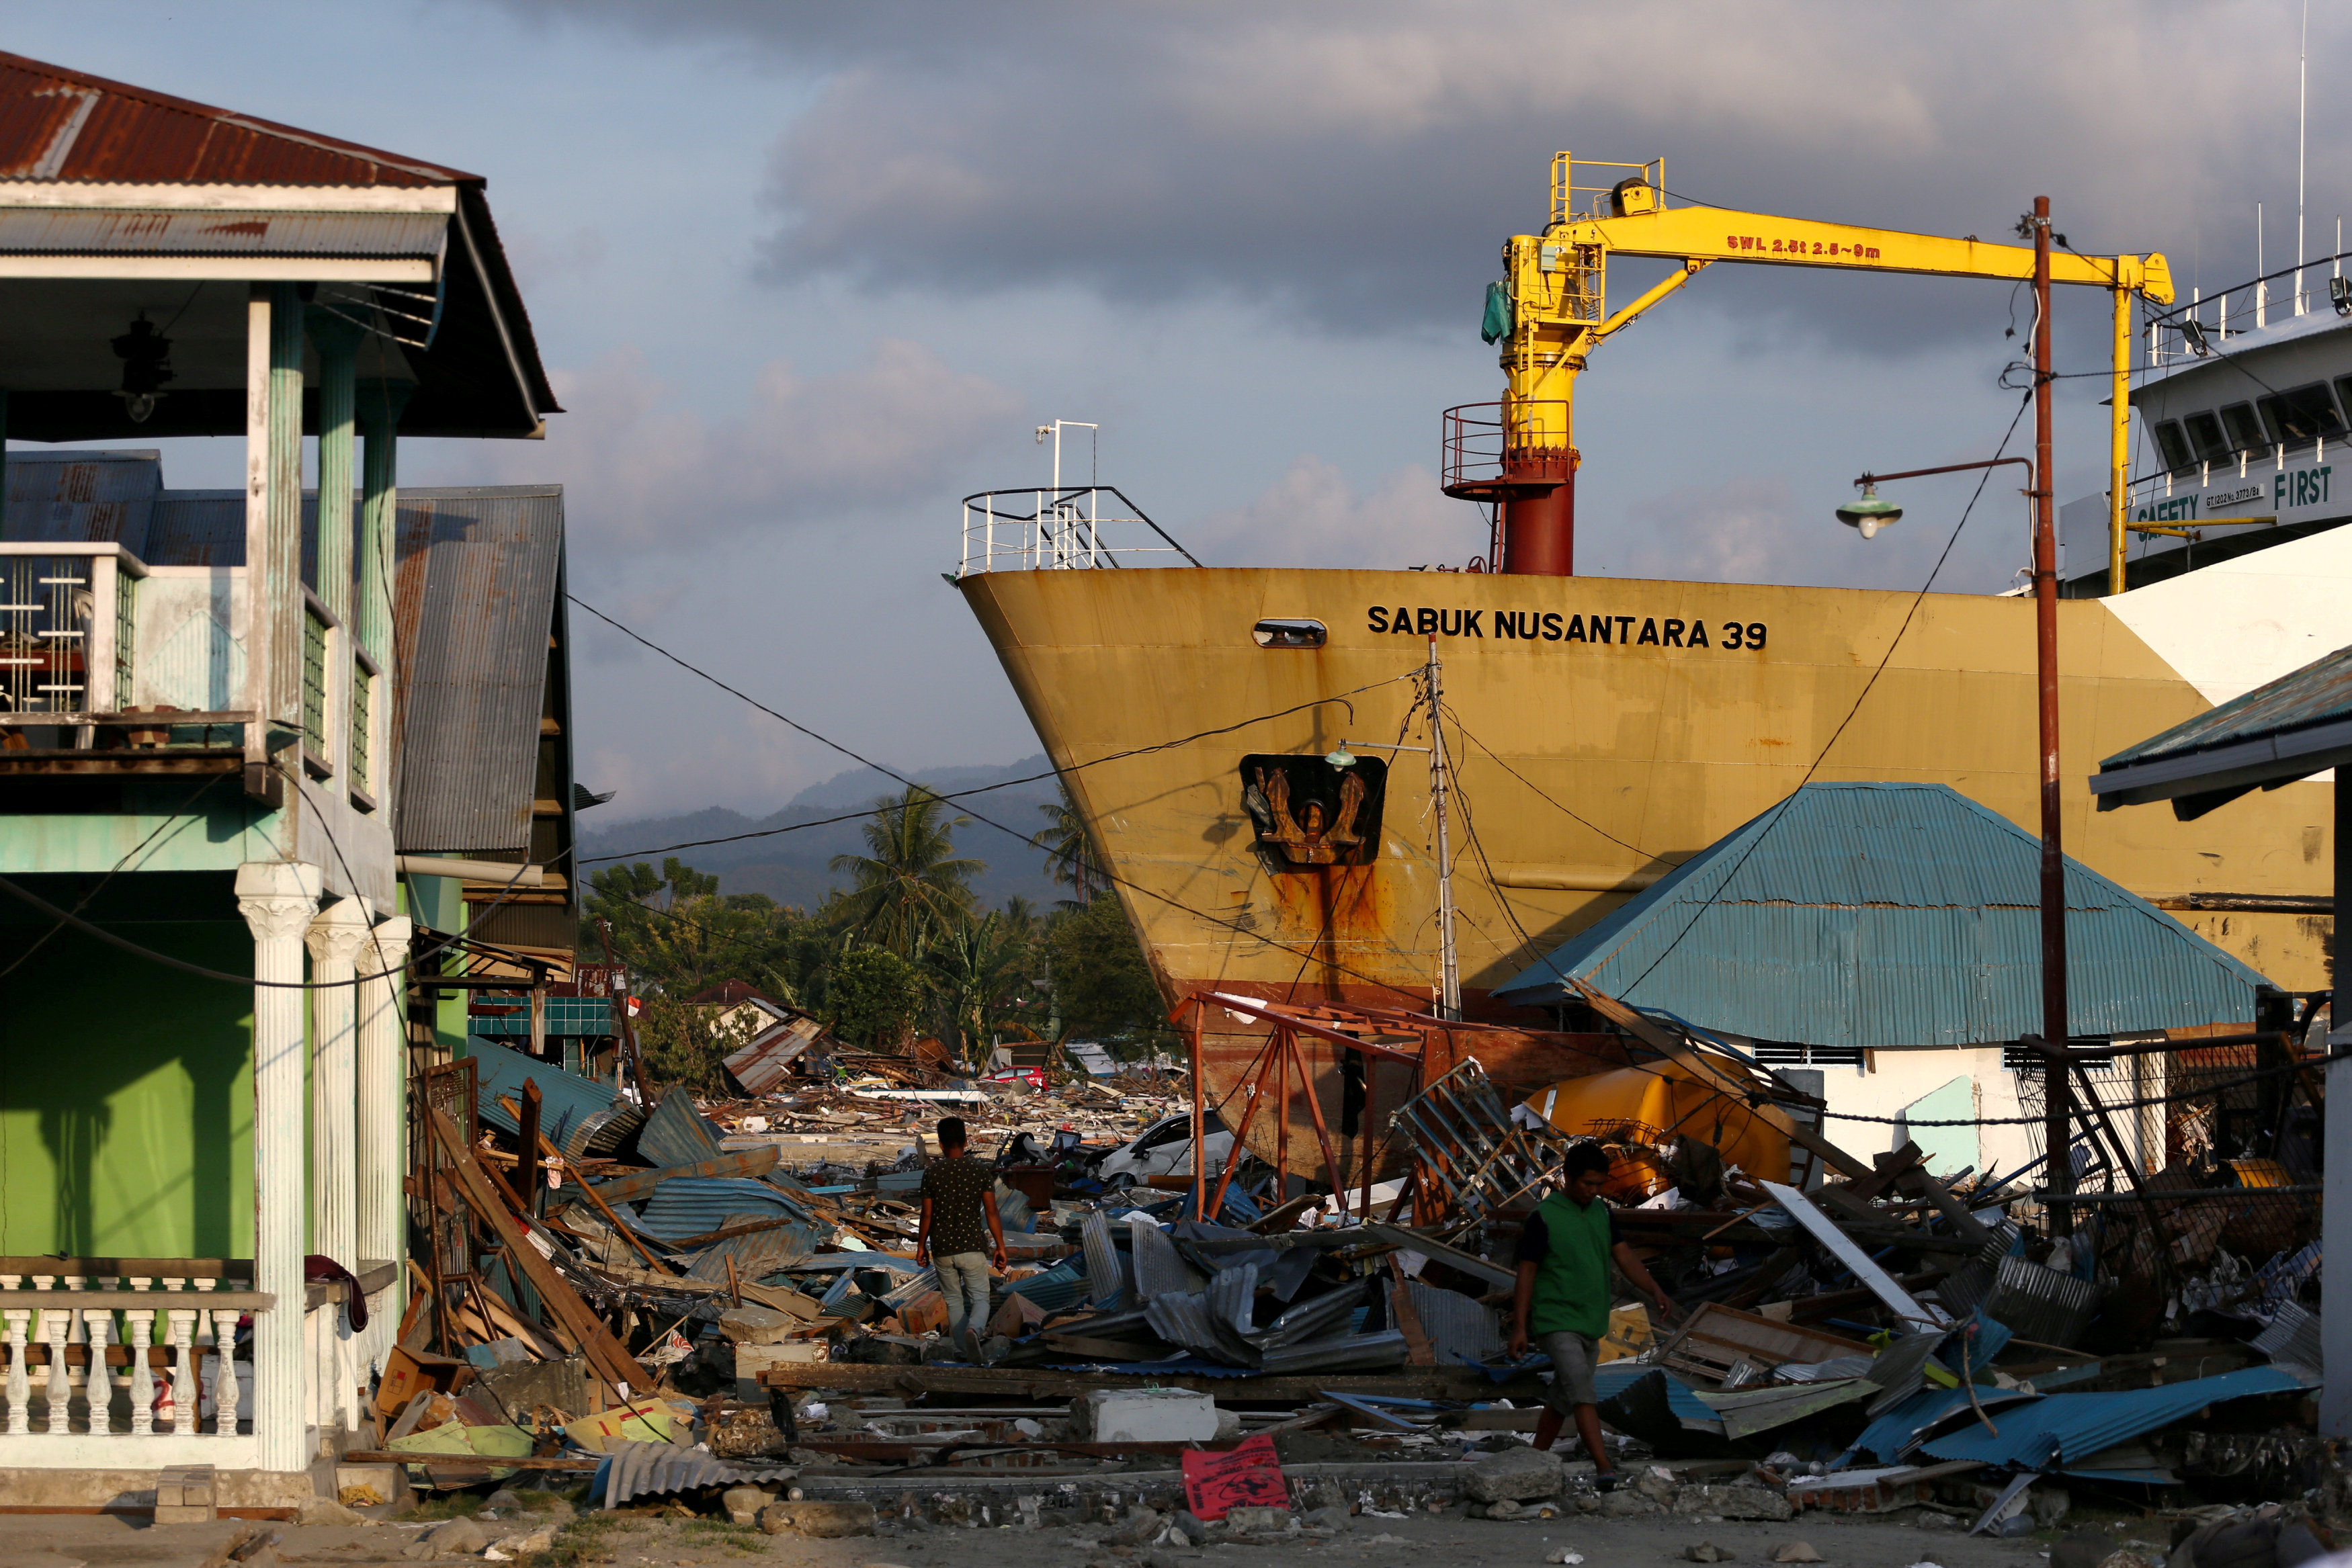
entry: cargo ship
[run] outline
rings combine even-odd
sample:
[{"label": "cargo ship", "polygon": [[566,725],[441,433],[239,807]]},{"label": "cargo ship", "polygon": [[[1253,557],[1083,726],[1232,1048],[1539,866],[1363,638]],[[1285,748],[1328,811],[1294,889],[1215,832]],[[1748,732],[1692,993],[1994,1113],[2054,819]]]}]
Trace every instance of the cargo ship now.
[{"label": "cargo ship", "polygon": [[[1433,656],[1443,679],[1461,1009],[1467,1018],[1559,1027],[1496,1004],[1492,989],[1808,779],[1938,781],[2037,832],[2035,613],[2030,597],[1570,576],[1574,456],[1563,413],[1547,436],[1523,379],[1528,292],[1579,256],[1555,172],[1554,225],[1509,245],[1505,361],[1514,387],[1497,412],[1452,411],[1444,422],[1448,488],[1496,502],[1489,570],[1390,571],[1202,567],[1116,488],[1051,485],[968,497],[958,583],[1087,823],[1171,1004],[1205,993],[1428,1010],[1443,987],[1426,692]],[[2183,304],[2146,290],[2129,398],[2152,459],[2121,488],[2063,507],[2059,650],[2065,849],[2292,990],[2326,987],[2332,778],[2245,797],[2188,824],[2160,811],[2096,812],[2085,784],[2101,758],[2303,664],[2342,643],[2341,579],[2352,574],[2352,503],[2333,494],[2333,466],[2352,412],[2352,296],[2329,260],[2225,292]],[[1496,474],[1533,481],[1480,496],[1461,434],[1482,422],[1502,433]],[[1230,1037],[1208,1041],[1208,1079],[1224,1093],[1263,1034],[1232,1014]],[[1650,214],[1664,196],[1645,173],[1610,188],[1608,214]],[[1966,263],[1900,268],[1986,274],[2011,263],[1970,242]],[[1574,308],[1606,322],[1597,279]],[[1853,250],[1881,256],[1875,231],[1844,231]]]}]

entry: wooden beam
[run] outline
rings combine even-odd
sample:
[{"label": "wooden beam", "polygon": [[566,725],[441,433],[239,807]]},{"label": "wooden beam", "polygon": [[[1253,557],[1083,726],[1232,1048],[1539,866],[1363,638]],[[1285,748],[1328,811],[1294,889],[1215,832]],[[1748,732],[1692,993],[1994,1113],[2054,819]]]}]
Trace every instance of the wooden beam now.
[{"label": "wooden beam", "polygon": [[625,1383],[632,1394],[651,1389],[656,1380],[634,1357],[552,1264],[540,1254],[445,1112],[436,1107],[429,1110],[432,1130],[450,1159],[449,1176],[475,1213],[492,1226],[506,1245],[509,1266],[520,1269],[551,1312],[585,1352],[592,1365],[611,1383]]},{"label": "wooden beam", "polygon": [[1161,1385],[1213,1394],[1223,1403],[1267,1403],[1296,1406],[1320,1400],[1326,1390],[1433,1399],[1540,1398],[1543,1386],[1531,1373],[1516,1375],[1498,1385],[1472,1367],[1408,1368],[1379,1372],[1337,1372],[1299,1375],[1218,1377],[1163,1372],[1142,1375],[1107,1373],[1070,1374],[1034,1368],[868,1365],[837,1363],[782,1363],[762,1370],[758,1378],[765,1387],[835,1389],[855,1394],[943,1394],[1063,1401],[1098,1389]]}]

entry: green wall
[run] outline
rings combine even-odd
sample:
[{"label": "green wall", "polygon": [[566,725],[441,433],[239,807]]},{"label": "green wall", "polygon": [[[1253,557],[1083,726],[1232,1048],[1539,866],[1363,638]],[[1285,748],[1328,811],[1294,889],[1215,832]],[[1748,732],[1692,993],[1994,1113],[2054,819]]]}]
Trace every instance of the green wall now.
[{"label": "green wall", "polygon": [[[55,932],[0,982],[0,1254],[249,1257],[253,1247],[251,990],[176,972],[68,929]],[[120,876],[83,913],[138,944],[231,974],[250,974],[253,946],[226,876],[152,874]],[[0,911],[0,967],[20,956],[50,927],[20,919]],[[49,901],[72,909],[88,891],[58,885],[76,878],[26,878]],[[136,918],[141,915],[184,916],[217,908],[226,918]]]}]

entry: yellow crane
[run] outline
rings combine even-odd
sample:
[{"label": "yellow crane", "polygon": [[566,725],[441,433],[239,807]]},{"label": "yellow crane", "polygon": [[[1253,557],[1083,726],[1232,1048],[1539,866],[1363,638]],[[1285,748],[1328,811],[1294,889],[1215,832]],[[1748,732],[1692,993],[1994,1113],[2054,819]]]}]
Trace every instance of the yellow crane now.
[{"label": "yellow crane", "polygon": [[[1446,492],[1501,504],[1498,570],[1566,576],[1573,566],[1573,385],[1591,350],[1716,262],[2023,280],[2034,277],[2033,248],[1696,206],[1668,206],[1662,159],[1644,164],[1578,162],[1563,151],[1552,162],[1549,221],[1541,234],[1513,236],[1503,247],[1506,280],[1490,289],[1486,335],[1499,343],[1508,385],[1502,403],[1448,411]],[[2164,305],[2174,298],[2168,266],[2161,254],[2097,257],[2060,251],[2050,257],[2052,283],[2105,287],[2114,295],[2110,585],[2122,589],[2128,456],[2128,380],[2133,294]],[[1608,308],[1606,279],[1612,256],[1679,260],[1681,267],[1612,312]]]}]

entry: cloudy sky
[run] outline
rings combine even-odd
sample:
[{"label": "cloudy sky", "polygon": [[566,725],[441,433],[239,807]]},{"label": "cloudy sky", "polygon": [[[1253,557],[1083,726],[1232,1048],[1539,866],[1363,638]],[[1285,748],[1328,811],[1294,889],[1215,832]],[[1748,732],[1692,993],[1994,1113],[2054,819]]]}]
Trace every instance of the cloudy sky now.
[{"label": "cloudy sky", "polygon": [[[411,443],[409,483],[559,481],[566,486],[575,591],[810,725],[901,769],[1011,760],[1037,747],[990,653],[939,574],[955,564],[958,497],[1045,477],[1032,427],[1055,417],[1101,423],[1100,470],[1210,562],[1391,566],[1465,561],[1486,545],[1480,513],[1434,489],[1439,411],[1497,395],[1499,374],[1475,328],[1500,242],[1540,225],[1552,150],[1631,161],[1664,155],[1677,199],[1891,227],[2002,237],[2039,192],[2081,251],[2165,249],[2184,288],[2250,277],[2261,201],[2273,267],[2294,247],[2297,0],[2220,4],[1519,3],[780,4],[751,0],[0,5],[12,50],[482,173],[564,404],[544,444]],[[1905,524],[1867,546],[1828,518],[1855,472],[1989,455],[2019,401],[1996,384],[2023,319],[2007,285],[1716,268],[1598,353],[1580,389],[1580,569],[1598,574],[1917,587],[1958,515],[1966,483],[1908,486]],[[583,778],[623,793],[616,817],[721,804],[761,814],[845,763],[601,630],[578,632]],[[2313,15],[2309,253],[2329,253],[2352,179],[2339,136],[2352,15]],[[1980,507],[1938,586],[2000,588],[2025,559],[2021,505]],[[2099,487],[2102,384],[2069,382],[2058,430],[2061,497]],[[2105,296],[2083,295],[2058,313],[2060,370],[2105,364]],[[173,445],[168,484],[235,484],[242,454],[227,442]]]}]

